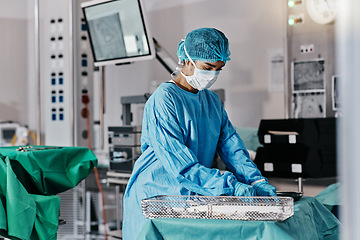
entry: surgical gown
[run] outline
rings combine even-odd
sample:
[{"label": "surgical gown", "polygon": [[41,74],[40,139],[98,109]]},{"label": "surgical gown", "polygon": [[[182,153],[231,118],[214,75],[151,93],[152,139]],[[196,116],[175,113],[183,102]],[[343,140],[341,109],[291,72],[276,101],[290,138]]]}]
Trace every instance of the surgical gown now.
[{"label": "surgical gown", "polygon": [[[250,159],[247,151],[241,139],[230,122],[221,102],[216,93],[208,90],[202,90],[195,94],[184,90],[171,82],[161,84],[148,100],[145,106],[142,129],[141,144],[142,154],[136,162],[124,195],[123,206],[123,240],[136,239],[146,221],[142,213],[141,200],[147,198],[159,195],[212,195],[216,196],[225,195],[233,196],[235,184],[239,181],[248,184],[263,178],[256,166]],[[216,152],[219,155],[229,170],[222,174],[218,169],[210,169]]]}]

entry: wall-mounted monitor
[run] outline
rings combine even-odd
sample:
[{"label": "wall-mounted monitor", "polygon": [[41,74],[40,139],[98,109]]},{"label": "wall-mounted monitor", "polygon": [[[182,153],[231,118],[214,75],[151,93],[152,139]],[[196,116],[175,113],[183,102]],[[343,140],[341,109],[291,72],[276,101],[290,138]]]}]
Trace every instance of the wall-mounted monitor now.
[{"label": "wall-mounted monitor", "polygon": [[99,66],[103,65],[127,63],[136,61],[149,60],[155,57],[155,52],[154,43],[148,26],[146,20],[145,12],[141,0],[92,0],[94,1],[85,2],[81,4],[87,26],[87,29],[94,59],[94,65]]}]

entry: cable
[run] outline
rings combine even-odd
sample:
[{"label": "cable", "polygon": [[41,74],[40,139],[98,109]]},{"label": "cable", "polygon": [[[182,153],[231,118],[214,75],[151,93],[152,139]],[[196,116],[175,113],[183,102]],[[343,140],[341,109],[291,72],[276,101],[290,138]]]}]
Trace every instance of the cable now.
[{"label": "cable", "polygon": [[[100,194],[102,201],[102,214],[104,227],[105,239],[106,240],[108,239],[108,236],[106,226],[106,219],[104,201],[104,196],[100,181],[98,171],[96,167],[94,167],[94,171],[97,184]],[[87,135],[88,148],[91,150],[92,150],[91,140],[90,133],[90,116],[88,107],[89,99],[88,95],[84,94],[82,98],[82,101],[85,106],[86,114]]]},{"label": "cable", "polygon": [[94,169],[96,180],[100,193],[102,201],[102,213],[104,228],[105,238],[106,240],[108,239],[107,236],[108,236],[106,226],[106,219],[105,210],[104,201],[104,197],[101,185],[100,183],[98,171],[96,167]]}]

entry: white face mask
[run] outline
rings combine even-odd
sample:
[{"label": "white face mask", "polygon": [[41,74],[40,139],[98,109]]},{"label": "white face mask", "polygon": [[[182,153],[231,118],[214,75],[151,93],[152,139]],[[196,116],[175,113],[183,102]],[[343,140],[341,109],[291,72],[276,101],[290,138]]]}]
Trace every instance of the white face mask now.
[{"label": "white face mask", "polygon": [[195,64],[190,57],[184,46],[185,53],[190,60],[190,61],[194,66],[195,67],[194,74],[191,76],[186,76],[181,70],[180,72],[185,79],[186,79],[189,84],[189,85],[198,90],[201,90],[209,88],[215,83],[220,72],[221,71],[200,70],[202,69],[197,68]]}]

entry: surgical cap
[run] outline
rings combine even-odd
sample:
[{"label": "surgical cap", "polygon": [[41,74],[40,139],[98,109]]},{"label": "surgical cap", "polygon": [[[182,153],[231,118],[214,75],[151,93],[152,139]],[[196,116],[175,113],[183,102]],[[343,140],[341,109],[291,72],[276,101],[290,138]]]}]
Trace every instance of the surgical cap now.
[{"label": "surgical cap", "polygon": [[188,33],[185,39],[178,44],[177,53],[179,60],[183,61],[187,61],[191,60],[186,55],[184,47],[185,47],[188,54],[193,61],[212,62],[222,61],[225,63],[230,60],[229,42],[225,35],[220,31],[214,28],[201,28],[192,31]]}]

